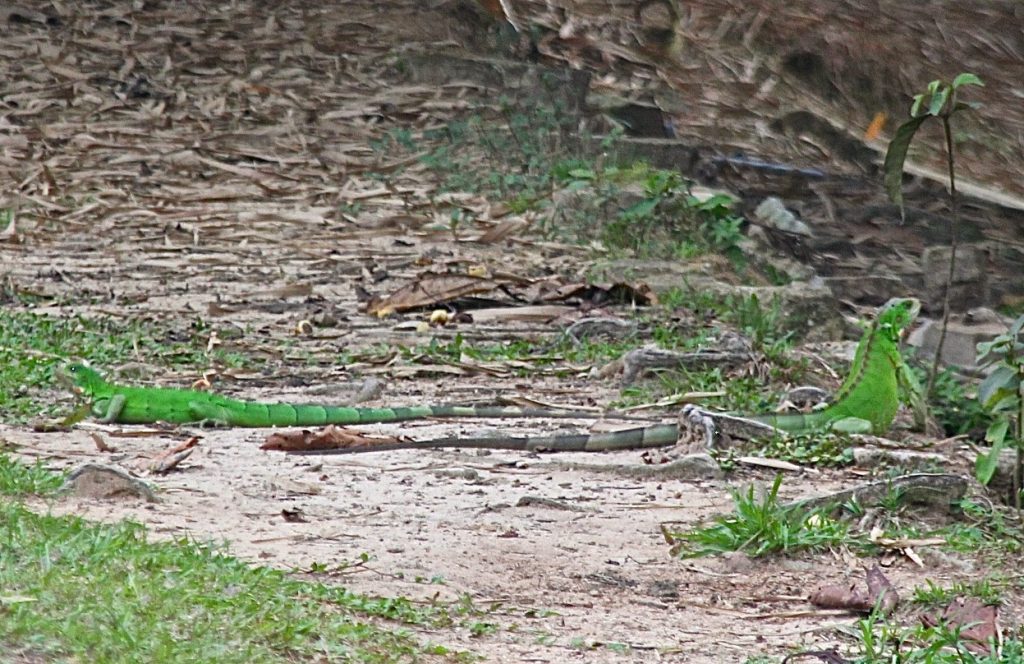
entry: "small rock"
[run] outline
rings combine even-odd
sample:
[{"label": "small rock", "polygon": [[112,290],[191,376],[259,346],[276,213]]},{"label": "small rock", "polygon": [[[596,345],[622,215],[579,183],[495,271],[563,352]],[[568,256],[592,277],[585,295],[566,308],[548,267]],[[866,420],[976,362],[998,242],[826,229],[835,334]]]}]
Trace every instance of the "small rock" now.
[{"label": "small rock", "polygon": [[115,499],[125,497],[140,498],[149,502],[157,502],[158,500],[152,488],[146,483],[117,468],[94,464],[85,464],[71,473],[60,490],[79,497],[99,499]]},{"label": "small rock", "polygon": [[760,223],[765,226],[789,233],[813,238],[813,233],[808,225],[801,221],[789,210],[778,197],[768,197],[761,202],[753,212],[753,217]]},{"label": "small rock", "polygon": [[754,565],[753,560],[747,553],[740,551],[733,551],[727,553],[722,556],[723,566],[726,572],[731,573],[745,573],[750,571]]}]

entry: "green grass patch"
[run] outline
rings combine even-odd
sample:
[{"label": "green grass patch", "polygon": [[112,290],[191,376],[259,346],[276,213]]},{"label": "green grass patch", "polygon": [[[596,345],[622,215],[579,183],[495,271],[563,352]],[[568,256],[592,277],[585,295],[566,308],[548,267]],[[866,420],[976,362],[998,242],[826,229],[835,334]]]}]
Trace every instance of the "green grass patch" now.
[{"label": "green grass patch", "polygon": [[785,507],[778,503],[778,492],[783,478],[780,473],[764,497],[759,500],[755,495],[754,487],[750,486],[746,491],[731,490],[735,508],[735,515],[717,517],[711,524],[681,533],[671,533],[674,543],[673,552],[682,557],[696,557],[736,551],[741,551],[755,557],[804,551],[814,552],[849,543],[848,525],[832,518],[825,509],[809,510],[797,507]]},{"label": "green grass patch", "polygon": [[44,467],[40,462],[30,465],[25,464],[14,459],[8,454],[0,452],[0,495],[7,496],[42,495],[51,493],[60,487],[64,480],[63,474],[51,472]]},{"label": "green grass patch", "polygon": [[[614,131],[597,146],[589,136],[581,135],[576,113],[563,108],[556,95],[546,100],[531,99],[529,103],[505,98],[478,107],[440,127],[418,132],[396,127],[371,143],[371,148],[389,162],[415,157],[428,177],[434,178],[440,192],[469,192],[506,203],[514,213],[537,212],[533,228],[541,237],[593,247],[615,255],[685,259],[715,251],[725,254],[740,269],[745,262],[740,248],[744,219],[732,211],[735,201],[727,195],[700,197],[691,195],[691,184],[678,172],[620,158],[615,144],[623,132]],[[434,203],[448,214],[448,227],[455,236],[471,218],[466,209],[440,198]],[[397,170],[370,175],[385,183],[393,183]]]},{"label": "green grass patch", "polygon": [[903,664],[1019,664],[1024,661],[1024,644],[1017,638],[1009,637],[1004,640],[999,652],[990,644],[988,652],[977,652],[977,642],[969,642],[962,637],[960,630],[944,625],[929,627],[921,625],[904,626],[874,614],[857,622],[855,636],[857,640],[856,649],[859,653],[851,662],[855,664],[889,664],[896,662]]},{"label": "green grass patch", "polygon": [[[946,435],[953,436],[967,433],[973,430],[985,431],[993,420],[992,416],[983,409],[973,389],[959,378],[948,368],[944,368],[937,374],[929,400],[929,407],[931,414],[943,429]],[[921,385],[927,385],[927,368],[910,364]]]},{"label": "green grass patch", "polygon": [[987,552],[999,556],[1024,553],[1024,530],[1006,518],[1003,510],[965,499],[959,504],[963,512],[962,520],[928,532],[921,532],[914,529],[907,529],[905,534],[910,537],[944,537],[947,541],[947,547],[957,552],[977,556]]},{"label": "green grass patch", "polygon": [[934,608],[943,608],[958,597],[974,597],[986,604],[995,605],[1002,604],[1003,591],[1010,583],[1003,578],[986,577],[970,583],[957,582],[948,587],[939,586],[930,580],[926,580],[926,586],[915,587],[912,600],[916,604]]},{"label": "green grass patch", "polygon": [[138,524],[93,525],[74,517],[40,516],[16,504],[0,504],[0,641],[10,653],[22,649],[50,661],[61,658],[108,662],[203,662],[232,663],[320,661],[398,662],[436,654],[449,661],[465,658],[437,646],[425,646],[400,629],[379,627],[380,620],[431,626],[449,623],[450,616],[440,608],[416,606],[404,598],[374,598],[319,584],[299,581],[280,571],[250,565],[192,542],[148,543],[144,528]]},{"label": "green grass patch", "polygon": [[848,435],[829,431],[819,431],[811,433],[793,433],[764,440],[751,453],[757,455],[791,462],[819,467],[841,467],[853,463],[853,453]]}]

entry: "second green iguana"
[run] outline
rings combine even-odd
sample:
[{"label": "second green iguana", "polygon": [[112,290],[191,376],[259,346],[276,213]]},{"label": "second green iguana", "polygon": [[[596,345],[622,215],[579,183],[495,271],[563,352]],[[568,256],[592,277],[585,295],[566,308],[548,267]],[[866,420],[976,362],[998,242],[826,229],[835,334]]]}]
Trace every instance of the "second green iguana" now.
[{"label": "second green iguana", "polygon": [[[920,302],[913,298],[893,298],[882,307],[859,341],[849,373],[831,404],[822,409],[806,413],[757,415],[744,418],[790,432],[801,432],[825,427],[846,432],[884,434],[892,424],[901,401],[911,404],[918,424],[924,424],[925,404],[918,382],[902,358],[899,346],[902,335],[912,325],[920,310]],[[679,439],[679,426],[675,424],[658,424],[650,426],[603,433],[521,437],[504,436],[438,439],[418,442],[394,442],[356,447],[301,451],[296,454],[326,454],[420,448],[478,448],[557,451],[601,451],[671,446]],[[715,414],[690,406],[690,412],[707,413],[713,418]]]}]

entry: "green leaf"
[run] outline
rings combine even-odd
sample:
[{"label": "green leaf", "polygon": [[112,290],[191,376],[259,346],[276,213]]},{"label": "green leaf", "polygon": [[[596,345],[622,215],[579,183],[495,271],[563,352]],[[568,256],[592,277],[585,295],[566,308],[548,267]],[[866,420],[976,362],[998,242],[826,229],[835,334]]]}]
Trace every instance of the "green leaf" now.
[{"label": "green leaf", "polygon": [[1011,337],[1015,337],[1020,334],[1021,330],[1024,329],[1024,315],[1021,315],[1012,325],[1009,330],[1008,335]]},{"label": "green leaf", "polygon": [[970,101],[966,102],[962,101],[957,101],[955,104],[951,114],[966,110],[976,110],[982,107],[982,104],[975,102]]},{"label": "green leaf", "polygon": [[993,444],[1002,444],[1004,440],[1009,427],[1009,420],[1005,419],[1001,419],[992,423],[986,431],[985,440]]},{"label": "green leaf", "polygon": [[929,105],[928,114],[934,116],[938,116],[949,97],[951,90],[947,87],[943,87],[936,93],[932,97]]},{"label": "green leaf", "polygon": [[984,379],[978,389],[978,400],[982,407],[992,410],[1002,399],[1017,393],[1020,379],[1013,367],[1003,365],[998,367]]},{"label": "green leaf", "polygon": [[884,186],[889,197],[900,209],[901,221],[905,221],[902,192],[902,180],[903,166],[912,140],[917,130],[928,116],[920,116],[911,119],[901,125],[897,130],[888,147],[884,163]]},{"label": "green leaf", "polygon": [[1001,451],[1005,445],[1005,437],[1009,423],[1005,418],[992,423],[986,434],[986,440],[992,442],[992,449],[986,454],[979,454],[975,462],[975,477],[981,483],[987,485],[991,480],[998,466],[998,461]]},{"label": "green leaf", "polygon": [[976,362],[981,366],[986,366],[1006,359],[1008,355],[1009,336],[1005,335],[1000,335],[988,342],[978,342],[976,345],[977,351]]},{"label": "green leaf", "polygon": [[623,212],[623,216],[633,219],[644,218],[649,216],[655,209],[660,201],[656,198],[646,198],[631,206]]},{"label": "green leaf", "polygon": [[954,90],[965,85],[974,85],[984,87],[984,83],[979,77],[972,73],[965,72],[958,75],[954,78],[951,86]]},{"label": "green leaf", "polygon": [[919,94],[913,97],[913,102],[910,111],[910,115],[913,117],[918,117],[921,105],[922,105],[925,95]]}]

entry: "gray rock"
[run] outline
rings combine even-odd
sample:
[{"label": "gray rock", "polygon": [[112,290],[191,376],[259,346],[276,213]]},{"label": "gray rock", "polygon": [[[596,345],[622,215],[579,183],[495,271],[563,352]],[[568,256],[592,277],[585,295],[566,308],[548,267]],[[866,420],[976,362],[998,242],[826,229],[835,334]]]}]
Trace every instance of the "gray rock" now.
[{"label": "gray rock", "polygon": [[[988,257],[980,248],[970,245],[958,247],[950,295],[950,306],[952,311],[962,311],[989,301],[987,276],[988,268]],[[949,269],[950,248],[945,246],[932,246],[926,248],[922,256],[922,264],[925,290],[924,297],[925,310],[941,312]]]},{"label": "gray rock", "polygon": [[[948,326],[941,359],[943,363],[971,370],[977,369],[976,363],[977,343],[990,340],[995,336],[1006,333],[1008,324],[1001,322],[995,323],[991,322],[976,324],[966,323],[958,319],[950,319]],[[941,321],[925,319],[922,325],[911,333],[907,339],[908,344],[918,347],[926,357],[933,356],[941,333]]]},{"label": "gray rock", "polygon": [[70,473],[60,491],[79,497],[112,500],[126,497],[143,499],[148,502],[157,502],[157,498],[152,488],[145,482],[132,476],[125,471],[118,468],[94,464],[86,464]]}]

